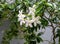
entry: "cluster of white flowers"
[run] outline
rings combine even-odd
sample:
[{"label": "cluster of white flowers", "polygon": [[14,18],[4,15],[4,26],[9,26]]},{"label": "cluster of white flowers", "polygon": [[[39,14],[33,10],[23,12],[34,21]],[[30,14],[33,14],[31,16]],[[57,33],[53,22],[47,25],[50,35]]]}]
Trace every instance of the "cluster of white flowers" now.
[{"label": "cluster of white flowers", "polygon": [[[27,28],[28,26],[31,27],[33,27],[32,23],[35,25],[33,26],[38,26],[36,25],[42,23],[38,20],[40,20],[40,17],[39,16],[35,17],[35,11],[36,5],[33,5],[33,7],[29,7],[29,11],[28,14],[26,15],[21,12],[24,12],[22,11],[23,10],[19,11],[18,17],[18,21],[20,21],[20,25],[26,24],[25,25]],[[27,15],[31,15],[32,18],[28,17]]]}]

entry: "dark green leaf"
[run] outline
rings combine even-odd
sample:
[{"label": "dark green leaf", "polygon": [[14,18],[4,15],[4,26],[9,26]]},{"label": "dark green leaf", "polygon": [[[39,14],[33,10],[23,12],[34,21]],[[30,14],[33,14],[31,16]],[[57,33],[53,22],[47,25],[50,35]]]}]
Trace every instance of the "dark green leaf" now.
[{"label": "dark green leaf", "polygon": [[41,32],[36,35],[39,36],[40,36],[44,33],[42,32]]},{"label": "dark green leaf", "polygon": [[39,43],[43,41],[42,38],[38,37],[37,38],[37,42]]}]

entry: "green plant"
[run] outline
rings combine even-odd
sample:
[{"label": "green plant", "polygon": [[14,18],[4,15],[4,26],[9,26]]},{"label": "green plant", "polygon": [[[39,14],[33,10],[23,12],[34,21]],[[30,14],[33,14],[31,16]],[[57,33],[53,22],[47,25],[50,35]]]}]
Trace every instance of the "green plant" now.
[{"label": "green plant", "polygon": [[[37,2],[37,0],[34,2],[30,0],[17,0],[13,1],[13,0],[9,3],[9,1],[5,0],[2,1],[2,0],[0,2],[0,22],[1,20],[0,24],[5,20],[9,20],[10,22],[10,26],[8,30],[6,30],[4,35],[3,38],[2,44],[9,44],[9,41],[13,38],[18,36],[20,34],[18,34],[20,30],[24,33],[24,38],[23,36],[24,40],[26,40],[25,44],[36,44],[42,42],[40,41],[45,41],[41,39],[43,38],[39,37],[42,36],[40,35],[44,33],[39,32],[41,33],[36,34],[37,30],[41,28],[41,27],[44,28],[49,26],[52,27],[53,39],[53,44],[55,44],[55,41],[56,37],[59,37],[59,43],[60,41],[60,34],[59,36],[60,32],[59,34],[60,30],[58,30],[58,27],[60,29],[60,1],[56,0],[49,0],[51,1],[45,0],[38,0]],[[57,32],[55,34],[55,30],[57,29]],[[27,21],[28,24],[26,24]]]}]

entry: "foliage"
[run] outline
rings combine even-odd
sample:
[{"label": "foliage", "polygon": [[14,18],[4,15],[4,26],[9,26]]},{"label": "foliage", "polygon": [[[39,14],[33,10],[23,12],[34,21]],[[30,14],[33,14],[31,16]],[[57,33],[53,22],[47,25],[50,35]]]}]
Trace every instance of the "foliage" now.
[{"label": "foliage", "polygon": [[[8,1],[8,0],[3,0],[3,1],[2,0],[0,1],[0,20],[1,22],[0,22],[0,25],[4,20],[10,20],[10,28],[9,29],[5,31],[5,33],[3,37],[3,41],[2,41],[2,44],[9,44],[9,42],[12,38],[17,37],[19,34],[18,34],[20,30],[24,33],[24,38],[26,41],[25,44],[36,44],[36,43],[40,43],[42,41],[43,41],[42,38],[40,37],[42,33],[40,32],[37,34],[36,33],[38,29],[40,29],[42,27],[42,28],[48,27],[49,26],[52,27],[52,33],[53,33],[53,44],[55,44],[55,39],[56,37],[59,37],[59,42],[60,42],[60,1],[57,0],[50,0],[49,2],[48,0],[37,0],[34,2],[34,0],[31,1],[31,0],[15,0],[15,1],[11,0],[11,2]],[[28,16],[28,13],[29,13],[29,7],[30,7],[30,10],[32,8],[33,5],[36,5],[36,8],[34,13],[36,15],[34,16],[36,18],[38,15],[42,19],[39,19],[39,20],[37,19],[38,21],[42,22],[40,24],[37,24],[37,26],[34,25],[34,23],[32,23],[32,25],[33,27],[29,27],[29,26],[28,27],[25,27],[25,24],[24,24],[22,26],[20,25],[20,21],[18,21],[18,15],[20,10],[23,10],[22,14],[23,14],[27,16],[31,19],[31,16]],[[57,34],[55,34],[55,29],[57,29],[57,32],[56,32]],[[55,24],[56,26],[53,25]],[[24,19],[26,19],[26,17]],[[31,3],[32,2],[32,3]],[[34,9],[34,8],[33,9]],[[59,29],[58,28],[59,28]],[[59,44],[60,44],[60,43]]]}]

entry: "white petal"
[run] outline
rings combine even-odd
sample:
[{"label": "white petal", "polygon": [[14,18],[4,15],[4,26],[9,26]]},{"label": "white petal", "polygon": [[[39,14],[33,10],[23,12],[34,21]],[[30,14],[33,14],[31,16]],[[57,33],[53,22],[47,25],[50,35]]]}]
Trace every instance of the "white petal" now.
[{"label": "white petal", "polygon": [[18,17],[20,17],[20,14],[18,14]]},{"label": "white petal", "polygon": [[31,7],[29,7],[29,10],[31,10]]},{"label": "white petal", "polygon": [[36,8],[36,5],[33,5],[33,8]]},{"label": "white petal", "polygon": [[32,24],[29,24],[30,27],[33,27]]},{"label": "white petal", "polygon": [[25,14],[23,14],[21,15],[25,17]]},{"label": "white petal", "polygon": [[18,18],[18,21],[20,21],[20,18]]},{"label": "white petal", "polygon": [[20,22],[21,27],[22,26],[22,22]]},{"label": "white petal", "polygon": [[21,12],[20,10],[19,13]]},{"label": "white petal", "polygon": [[36,22],[39,24],[41,24],[41,22],[39,21]]},{"label": "white petal", "polygon": [[37,25],[34,21],[34,26],[36,26]]},{"label": "white petal", "polygon": [[24,23],[25,23],[25,21],[21,21]]},{"label": "white petal", "polygon": [[28,27],[28,24],[26,22],[26,27]]}]

